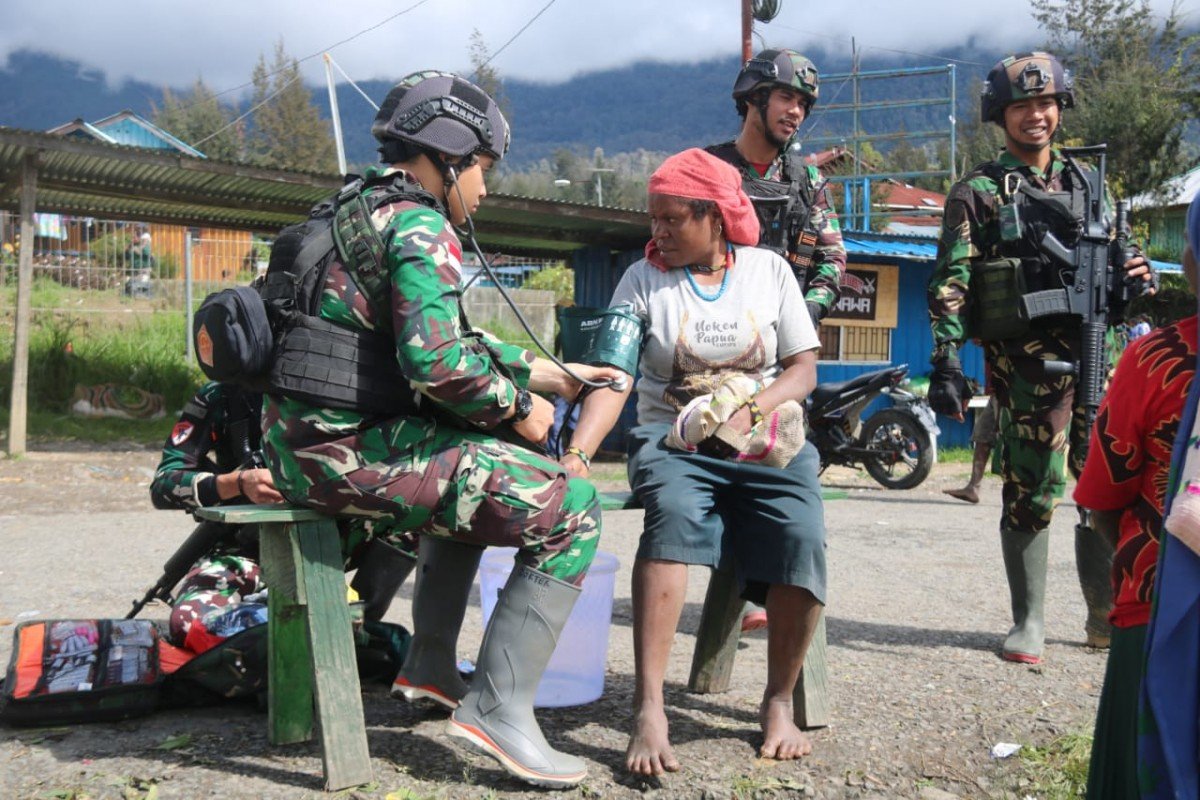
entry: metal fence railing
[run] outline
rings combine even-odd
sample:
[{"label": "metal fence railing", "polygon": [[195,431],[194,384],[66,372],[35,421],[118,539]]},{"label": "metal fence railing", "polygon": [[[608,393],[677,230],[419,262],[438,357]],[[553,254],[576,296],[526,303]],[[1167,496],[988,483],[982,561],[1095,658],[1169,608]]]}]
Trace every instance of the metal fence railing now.
[{"label": "metal fence railing", "polygon": [[[87,319],[105,319],[105,314],[133,314],[193,310],[208,294],[234,285],[246,285],[268,265],[271,238],[249,232],[37,213],[31,245],[33,253],[33,311],[68,314]],[[28,244],[21,241],[17,215],[0,211],[0,324],[11,324],[19,253]],[[561,262],[553,259],[530,259],[499,254],[491,256],[498,281],[509,288],[520,288],[530,275]],[[477,267],[468,258],[464,270],[468,279]],[[481,288],[493,283],[483,276],[475,284]]]}]

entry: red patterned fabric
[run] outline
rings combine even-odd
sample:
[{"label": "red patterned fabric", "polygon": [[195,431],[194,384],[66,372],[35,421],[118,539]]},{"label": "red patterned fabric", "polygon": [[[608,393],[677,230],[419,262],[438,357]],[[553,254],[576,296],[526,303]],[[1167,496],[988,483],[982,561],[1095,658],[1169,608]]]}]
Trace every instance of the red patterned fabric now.
[{"label": "red patterned fabric", "polygon": [[1131,343],[1122,355],[1092,431],[1087,461],[1074,492],[1074,501],[1086,508],[1110,511],[1123,510],[1112,574],[1115,601],[1110,619],[1113,625],[1122,628],[1148,624],[1172,450],[1186,398],[1196,369],[1197,341],[1197,316],[1192,317],[1159,329]]}]

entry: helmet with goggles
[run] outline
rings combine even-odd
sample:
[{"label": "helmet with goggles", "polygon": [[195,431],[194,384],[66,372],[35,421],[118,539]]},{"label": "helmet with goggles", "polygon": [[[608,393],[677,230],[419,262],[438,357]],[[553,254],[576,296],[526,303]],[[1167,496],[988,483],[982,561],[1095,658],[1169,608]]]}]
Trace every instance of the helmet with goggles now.
[{"label": "helmet with goggles", "polygon": [[810,111],[819,94],[819,75],[816,66],[806,57],[792,50],[784,49],[769,49],[760,52],[746,63],[739,72],[732,91],[732,96],[738,106],[739,113],[743,113],[751,96],[760,89],[779,86],[795,89],[804,96],[806,111]]}]

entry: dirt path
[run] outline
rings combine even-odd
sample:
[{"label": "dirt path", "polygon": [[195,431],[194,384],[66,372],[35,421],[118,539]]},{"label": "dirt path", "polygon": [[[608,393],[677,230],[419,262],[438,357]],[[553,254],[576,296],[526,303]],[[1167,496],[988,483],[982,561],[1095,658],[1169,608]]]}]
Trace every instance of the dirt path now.
[{"label": "dirt path", "polygon": [[[1105,656],[1081,647],[1084,610],[1073,568],[1073,507],[1062,506],[1053,525],[1048,599],[1047,660],[1040,669],[1005,664],[995,654],[1008,621],[1007,596],[995,533],[999,512],[999,483],[989,478],[979,507],[946,498],[939,490],[963,482],[967,465],[940,465],[926,484],[908,492],[887,492],[849,470],[825,476],[825,484],[848,489],[848,498],[827,503],[831,599],[827,611],[834,725],[815,734],[813,757],[783,765],[755,759],[755,710],[765,673],[765,633],[750,634],[740,646],[732,691],[718,695],[691,695],[684,688],[707,575],[694,569],[667,689],[673,737],[684,769],[651,787],[626,778],[622,766],[632,682],[629,573],[641,521],[640,511],[608,513],[602,547],[620,558],[609,646],[605,695],[591,705],[538,712],[549,740],[590,762],[585,787],[569,793],[529,791],[486,760],[466,753],[442,734],[443,720],[391,700],[384,687],[367,687],[365,703],[376,783],[354,793],[361,797],[527,798],[551,796],[689,798],[771,797],[874,798],[1020,797],[1014,760],[993,761],[988,752],[997,741],[1044,745],[1060,733],[1091,730]],[[8,664],[13,621],[35,617],[121,617],[190,527],[186,515],[149,510],[147,486],[158,453],[149,451],[38,452],[17,461],[0,461],[0,663]],[[0,797],[207,797],[295,798],[320,796],[321,755],[313,744],[273,748],[266,743],[266,718],[251,708],[232,706],[159,714],[130,722],[36,731],[0,727]],[[471,656],[481,634],[478,605],[469,612],[460,651]],[[388,618],[409,626],[411,588],[406,586]],[[184,748],[163,749],[163,742],[182,733],[192,737]]]}]

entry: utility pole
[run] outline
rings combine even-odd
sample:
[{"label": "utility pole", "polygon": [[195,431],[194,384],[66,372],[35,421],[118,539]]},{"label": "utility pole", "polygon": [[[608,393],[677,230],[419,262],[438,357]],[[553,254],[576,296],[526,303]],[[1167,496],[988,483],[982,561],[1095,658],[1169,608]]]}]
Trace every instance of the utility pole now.
[{"label": "utility pole", "polygon": [[752,0],[741,0],[742,36],[742,65],[746,64],[752,58]]}]

